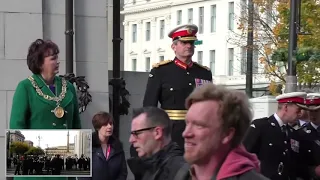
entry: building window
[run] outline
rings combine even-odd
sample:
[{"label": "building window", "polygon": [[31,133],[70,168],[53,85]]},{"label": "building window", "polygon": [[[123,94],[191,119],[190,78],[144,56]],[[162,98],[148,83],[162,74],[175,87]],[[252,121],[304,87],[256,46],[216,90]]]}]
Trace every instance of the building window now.
[{"label": "building window", "polygon": [[228,74],[229,76],[233,76],[234,64],[234,50],[233,48],[229,48],[228,51],[228,55],[229,61],[228,66],[229,64],[228,69]]},{"label": "building window", "polygon": [[137,69],[136,70],[137,66],[137,59],[132,59],[132,71],[136,71]]},{"label": "building window", "polygon": [[228,19],[228,28],[229,30],[233,30],[234,28],[234,2],[229,2],[229,6]]},{"label": "building window", "polygon": [[146,41],[150,41],[150,36],[151,34],[150,30],[151,32],[151,23],[150,22],[146,22]]},{"label": "building window", "polygon": [[203,51],[198,51],[198,61],[196,61],[200,64],[204,63],[203,62]]},{"label": "building window", "polygon": [[134,44],[137,40],[137,24],[133,24],[132,27],[132,41]]},{"label": "building window", "polygon": [[160,39],[164,39],[165,29],[165,20],[160,20]]},{"label": "building window", "polygon": [[215,58],[216,54],[215,56],[215,50],[210,50],[210,56],[209,54],[210,58],[209,56],[210,60],[210,68],[213,76],[214,74],[215,76],[215,60],[216,56]]},{"label": "building window", "polygon": [[246,74],[247,64],[246,66],[247,56],[247,52],[246,47],[242,47],[241,50],[241,73],[240,71],[241,75],[242,75]]},{"label": "building window", "polygon": [[159,61],[164,61],[164,56],[159,56]]},{"label": "building window", "polygon": [[178,10],[177,13],[177,25],[180,25],[182,22],[182,10]]},{"label": "building window", "polygon": [[203,33],[204,19],[204,7],[199,7],[199,34],[202,34]]},{"label": "building window", "polygon": [[146,59],[145,66],[147,67],[145,67],[147,72],[151,71],[150,70],[150,57],[146,57]]},{"label": "building window", "polygon": [[211,32],[216,32],[216,5],[212,5],[211,8]]},{"label": "building window", "polygon": [[188,11],[188,23],[193,23],[193,8],[189,8]]}]

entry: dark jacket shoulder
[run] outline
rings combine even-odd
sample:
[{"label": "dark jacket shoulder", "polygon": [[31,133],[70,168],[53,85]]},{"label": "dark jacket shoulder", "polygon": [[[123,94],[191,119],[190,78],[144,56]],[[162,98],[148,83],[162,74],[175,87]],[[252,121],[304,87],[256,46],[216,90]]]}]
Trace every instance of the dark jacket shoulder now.
[{"label": "dark jacket shoulder", "polygon": [[168,65],[174,62],[171,60],[165,60],[160,62],[159,62],[152,65],[152,68],[156,68],[163,67],[166,65]]},{"label": "dark jacket shoulder", "polygon": [[[252,171],[248,171],[242,174],[236,178],[233,179],[242,180],[269,180],[268,178],[262,175],[254,170],[250,170]],[[229,180],[233,180],[232,178]]]},{"label": "dark jacket shoulder", "polygon": [[176,155],[178,156],[174,156],[165,164],[167,165],[163,167],[166,169],[165,171],[169,172],[168,175],[167,179],[170,180],[174,180],[175,177],[177,173],[182,166],[186,164],[186,163],[183,156],[182,156]]},{"label": "dark jacket shoulder", "polygon": [[208,67],[200,64],[196,62],[193,62],[193,64],[203,69],[211,72],[211,69]]},{"label": "dark jacket shoulder", "polygon": [[177,144],[171,141],[168,145],[158,152],[150,157],[146,158],[132,158],[128,159],[128,164],[131,170],[134,175],[136,180],[138,179],[147,180],[173,180],[176,173],[185,162],[183,156],[183,152]]},{"label": "dark jacket shoulder", "polygon": [[270,117],[263,117],[265,118],[261,118],[253,120],[251,124],[251,128],[254,124],[255,127],[262,127],[269,124],[270,123],[269,120]]}]

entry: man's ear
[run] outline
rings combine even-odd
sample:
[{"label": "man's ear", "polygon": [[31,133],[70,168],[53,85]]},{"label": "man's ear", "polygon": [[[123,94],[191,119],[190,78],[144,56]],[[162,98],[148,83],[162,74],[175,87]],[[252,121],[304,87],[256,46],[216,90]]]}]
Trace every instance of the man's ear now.
[{"label": "man's ear", "polygon": [[223,144],[229,144],[232,139],[233,139],[235,132],[235,128],[230,128],[226,134],[225,132],[225,135],[222,141]]},{"label": "man's ear", "polygon": [[155,140],[156,138],[157,140],[162,138],[163,136],[163,129],[160,127],[156,127],[154,132],[155,136]]}]

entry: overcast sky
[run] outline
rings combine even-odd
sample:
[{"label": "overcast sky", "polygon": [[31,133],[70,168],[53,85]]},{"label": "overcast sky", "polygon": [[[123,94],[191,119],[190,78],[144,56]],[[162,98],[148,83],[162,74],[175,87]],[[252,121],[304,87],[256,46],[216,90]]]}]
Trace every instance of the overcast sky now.
[{"label": "overcast sky", "polygon": [[[43,150],[44,149],[48,146],[48,147],[61,146],[66,146],[67,144],[67,130],[21,130],[21,133],[25,136],[25,140],[29,140],[33,142],[33,144],[35,147],[39,146],[39,142],[37,137],[40,136],[40,146]],[[69,141],[70,143],[74,143],[74,136],[80,131],[78,130],[69,130]]]}]

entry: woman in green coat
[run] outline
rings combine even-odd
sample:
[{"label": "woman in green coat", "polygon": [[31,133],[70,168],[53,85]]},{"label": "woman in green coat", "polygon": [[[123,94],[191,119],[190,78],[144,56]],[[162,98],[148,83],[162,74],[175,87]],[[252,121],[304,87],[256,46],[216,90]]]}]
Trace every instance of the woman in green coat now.
[{"label": "woman in green coat", "polygon": [[[63,78],[56,76],[59,71],[59,64],[58,59],[59,49],[57,45],[51,41],[45,41],[41,39],[38,39],[30,45],[27,57],[27,63],[28,67],[33,74],[19,83],[17,87],[13,98],[9,129],[81,129],[77,97],[74,86]],[[37,180],[48,179],[48,177],[39,177],[35,178],[31,177],[26,178],[23,177],[14,179],[29,180],[33,179]],[[67,179],[65,178],[49,178],[52,179]]]}]

